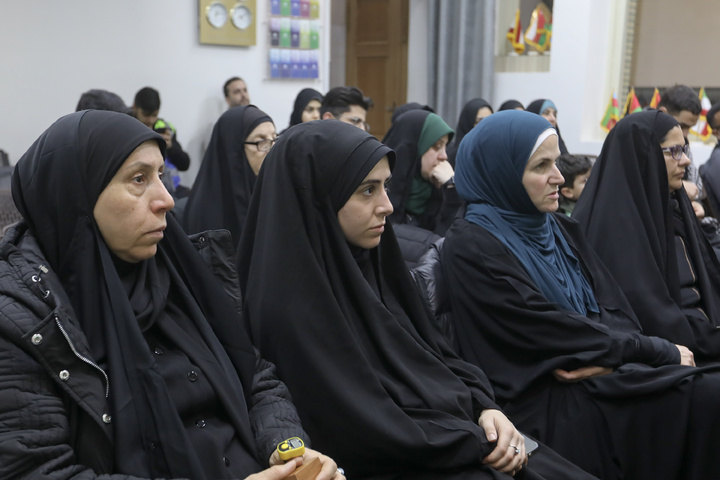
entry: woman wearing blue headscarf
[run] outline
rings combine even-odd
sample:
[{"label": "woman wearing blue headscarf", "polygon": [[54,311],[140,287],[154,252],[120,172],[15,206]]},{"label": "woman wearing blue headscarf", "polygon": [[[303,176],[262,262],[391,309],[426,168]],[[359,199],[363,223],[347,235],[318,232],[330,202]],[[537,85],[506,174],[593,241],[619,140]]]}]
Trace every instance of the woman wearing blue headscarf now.
[{"label": "woman wearing blue headscarf", "polygon": [[706,453],[720,446],[715,433],[720,423],[720,409],[713,400],[720,391],[718,367],[696,368],[690,350],[662,339],[644,335],[636,317],[617,284],[588,245],[574,220],[553,212],[558,208],[558,189],[565,181],[555,165],[559,153],[557,132],[544,118],[525,112],[511,110],[493,114],[467,135],[458,152],[455,180],[458,194],[469,203],[465,217],[456,221],[447,234],[442,256],[443,272],[453,288],[449,290],[460,347],[464,358],[482,367],[492,383],[501,406],[520,428],[540,438],[568,459],[602,479],[637,478],[669,479],[686,478],[720,478],[720,463]]},{"label": "woman wearing blue headscarf", "polygon": [[568,150],[562,138],[557,122],[558,111],[556,105],[550,99],[539,99],[532,102],[528,105],[526,110],[541,116],[547,120],[555,128],[557,135],[559,149],[561,154],[569,154]]}]

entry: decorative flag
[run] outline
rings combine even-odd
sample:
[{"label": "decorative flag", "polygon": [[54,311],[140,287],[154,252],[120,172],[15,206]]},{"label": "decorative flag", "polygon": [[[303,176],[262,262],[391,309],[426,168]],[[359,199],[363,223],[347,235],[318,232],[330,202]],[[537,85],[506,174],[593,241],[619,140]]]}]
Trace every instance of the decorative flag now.
[{"label": "decorative flag", "polygon": [[606,133],[610,131],[615,125],[619,119],[619,103],[616,96],[614,91],[612,97],[608,104],[604,117],[600,123],[600,125]]},{"label": "decorative flag", "polygon": [[621,118],[628,114],[634,113],[642,111],[642,108],[633,88],[632,86],[629,92],[623,109]]},{"label": "decorative flag", "polygon": [[649,108],[657,109],[661,99],[661,97],[657,88],[655,88],[649,106],[651,107]]},{"label": "decorative flag", "polygon": [[544,3],[540,2],[533,11],[528,29],[525,33],[525,41],[539,52],[543,52],[549,49],[550,45],[550,39],[552,31],[552,18],[550,10]]},{"label": "decorative flag", "polygon": [[509,29],[507,35],[506,35],[512,46],[515,52],[519,55],[523,53],[525,49],[525,44],[524,37],[522,33],[520,18],[520,9],[517,9],[514,22]]},{"label": "decorative flag", "polygon": [[691,132],[700,137],[704,142],[712,135],[712,130],[708,124],[707,119],[707,114],[711,107],[711,103],[705,92],[704,87],[701,87],[699,95],[702,109],[697,123],[691,130]]}]

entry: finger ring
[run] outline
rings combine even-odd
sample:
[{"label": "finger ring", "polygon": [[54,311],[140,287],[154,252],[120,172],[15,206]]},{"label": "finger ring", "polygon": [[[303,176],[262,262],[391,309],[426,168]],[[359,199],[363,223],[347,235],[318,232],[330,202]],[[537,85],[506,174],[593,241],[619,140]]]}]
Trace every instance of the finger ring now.
[{"label": "finger ring", "polygon": [[342,475],[346,474],[345,473],[343,468],[337,468],[336,472]]},{"label": "finger ring", "polygon": [[520,453],[520,449],[516,446],[511,444],[510,443],[509,448],[514,448],[515,452],[514,451],[514,455],[518,455]]}]

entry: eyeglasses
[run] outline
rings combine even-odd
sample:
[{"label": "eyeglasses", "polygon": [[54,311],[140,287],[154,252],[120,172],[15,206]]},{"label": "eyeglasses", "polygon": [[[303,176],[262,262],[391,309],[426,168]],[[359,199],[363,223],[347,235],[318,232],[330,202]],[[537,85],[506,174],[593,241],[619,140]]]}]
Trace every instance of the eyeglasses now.
[{"label": "eyeglasses", "polygon": [[346,117],[342,119],[342,120],[353,125],[357,127],[358,126],[363,125],[365,123],[363,119],[358,117]]},{"label": "eyeglasses", "polygon": [[689,149],[689,145],[674,145],[670,147],[666,147],[662,148],[662,152],[669,152],[674,160],[680,160],[683,154],[688,155]]},{"label": "eyeglasses", "polygon": [[258,151],[262,152],[269,151],[274,144],[277,140],[276,138],[274,139],[266,139],[260,140],[256,142],[244,142],[244,144],[249,145],[255,145]]}]

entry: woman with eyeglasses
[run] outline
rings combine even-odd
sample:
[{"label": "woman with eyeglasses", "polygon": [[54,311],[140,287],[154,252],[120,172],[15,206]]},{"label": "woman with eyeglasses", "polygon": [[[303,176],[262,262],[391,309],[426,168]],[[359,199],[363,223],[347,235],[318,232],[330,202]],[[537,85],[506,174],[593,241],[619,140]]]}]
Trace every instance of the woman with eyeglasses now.
[{"label": "woman with eyeglasses", "polygon": [[589,241],[619,283],[638,317],[646,334],[658,336],[689,347],[698,361],[720,359],[720,264],[704,235],[683,186],[682,177],[690,161],[681,127],[674,118],[660,111],[648,111],[630,115],[617,124],[607,137],[582,196],[572,215],[580,222]]},{"label": "woman with eyeglasses", "polygon": [[[579,225],[571,218],[557,212],[560,186],[565,182],[554,161],[560,156],[556,131],[540,116],[512,109],[494,114],[473,129],[462,142],[457,158],[456,189],[468,205],[464,218],[458,218],[446,235],[440,259],[452,307],[452,317],[463,358],[481,367],[491,382],[500,406],[521,430],[537,438],[586,471],[605,480],[636,479],[666,480],[720,478],[720,462],[707,453],[719,449],[720,410],[716,399],[720,392],[720,364],[695,368],[692,354],[687,348],[643,331],[616,282],[581,234]],[[607,224],[604,230],[608,242],[619,236],[613,224]],[[624,188],[621,177],[605,187],[610,194]],[[591,175],[603,175],[602,162]],[[629,274],[636,283],[645,281],[641,277]],[[615,242],[614,248],[621,251],[623,246]]]},{"label": "woman with eyeglasses", "polygon": [[183,213],[183,225],[187,233],[195,233],[211,229],[226,229],[231,232],[234,245],[237,247],[250,200],[258,173],[267,154],[276,141],[277,135],[273,121],[268,115],[252,105],[231,108],[220,117],[214,127],[210,142],[187,204]]}]

